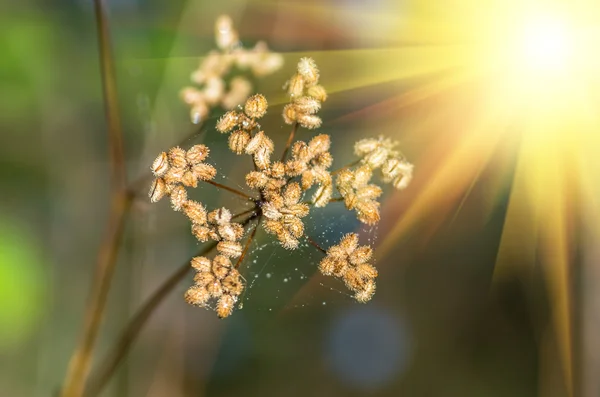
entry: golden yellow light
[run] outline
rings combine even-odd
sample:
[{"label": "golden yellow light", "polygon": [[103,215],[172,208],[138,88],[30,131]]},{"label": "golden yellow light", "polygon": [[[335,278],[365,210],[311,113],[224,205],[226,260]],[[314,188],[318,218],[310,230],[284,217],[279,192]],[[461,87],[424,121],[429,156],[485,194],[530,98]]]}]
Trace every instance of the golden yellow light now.
[{"label": "golden yellow light", "polygon": [[565,21],[555,17],[547,16],[534,17],[524,25],[521,36],[522,43],[519,49],[521,61],[523,62],[523,66],[533,72],[544,73],[565,71],[572,59],[575,44],[572,30],[568,26]]}]

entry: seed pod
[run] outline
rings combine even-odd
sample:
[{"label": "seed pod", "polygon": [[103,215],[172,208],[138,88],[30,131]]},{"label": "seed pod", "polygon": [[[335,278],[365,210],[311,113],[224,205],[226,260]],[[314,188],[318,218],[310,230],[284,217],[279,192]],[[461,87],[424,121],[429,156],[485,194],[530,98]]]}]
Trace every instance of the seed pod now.
[{"label": "seed pod", "polygon": [[310,129],[315,129],[320,127],[322,123],[322,121],[320,117],[314,115],[304,114],[298,114],[297,116],[297,120],[299,124],[305,128]]},{"label": "seed pod", "polygon": [[210,272],[199,272],[195,274],[194,279],[195,284],[201,287],[204,287],[214,282],[215,280],[215,276]]},{"label": "seed pod", "polygon": [[319,72],[317,66],[312,58],[301,58],[298,64],[297,68],[298,72],[302,77],[307,86],[313,85],[317,83],[319,78]]},{"label": "seed pod", "polygon": [[263,117],[266,113],[268,105],[266,98],[260,94],[256,94],[249,98],[248,99],[245,104],[244,110],[247,116],[253,118],[259,118]]},{"label": "seed pod", "polygon": [[186,292],[184,296],[186,302],[190,304],[195,306],[204,307],[208,301],[210,297],[210,295],[206,289],[202,287],[196,286],[191,286]]},{"label": "seed pod", "polygon": [[357,218],[362,222],[368,225],[373,225],[379,222],[380,218],[379,209],[379,203],[375,201],[369,200],[367,201],[358,201],[355,206],[357,213]]},{"label": "seed pod", "polygon": [[367,262],[372,256],[372,248],[366,245],[359,247],[352,251],[349,256],[349,261],[354,265],[361,265]]},{"label": "seed pod", "polygon": [[370,180],[372,176],[372,169],[367,165],[363,165],[359,167],[354,171],[354,180],[352,185],[356,188],[363,186],[365,186]]},{"label": "seed pod", "polygon": [[219,280],[216,280],[207,285],[207,290],[211,297],[215,298],[219,298],[223,293],[223,289],[220,281]]},{"label": "seed pod", "polygon": [[235,296],[239,296],[243,291],[244,285],[239,275],[235,269],[232,269],[229,275],[225,277],[222,281],[222,285],[224,290],[229,294]]},{"label": "seed pod", "polygon": [[157,157],[154,161],[151,168],[154,175],[158,177],[162,176],[166,173],[169,168],[168,157],[166,153],[162,151]]},{"label": "seed pod", "polygon": [[148,196],[153,203],[158,201],[167,194],[168,190],[167,186],[162,178],[156,178],[152,183]]},{"label": "seed pod", "polygon": [[211,165],[203,163],[193,165],[192,170],[195,177],[199,180],[208,181],[206,180],[211,180],[215,177],[216,173],[216,169]]},{"label": "seed pod", "polygon": [[372,265],[365,263],[364,263],[357,266],[356,269],[359,275],[364,279],[368,279],[368,278],[372,279],[377,277],[378,273],[376,269]]},{"label": "seed pod", "polygon": [[296,99],[293,103],[297,113],[314,114],[320,110],[321,106],[319,101],[312,97],[308,96],[303,96]]},{"label": "seed pod", "polygon": [[236,242],[226,241],[220,241],[217,245],[217,250],[223,255],[232,258],[236,258],[242,255],[242,245]]},{"label": "seed pod", "polygon": [[232,266],[231,261],[226,257],[222,255],[216,255],[213,260],[212,267],[212,272],[216,278],[220,280],[224,278],[228,275],[230,270]]},{"label": "seed pod", "polygon": [[216,125],[216,128],[219,132],[224,133],[231,131],[238,123],[239,118],[239,114],[235,111],[228,111],[219,119]]},{"label": "seed pod", "polygon": [[284,200],[285,206],[290,206],[298,202],[302,193],[302,190],[300,186],[297,182],[290,182],[286,187],[284,191],[282,196]]},{"label": "seed pod", "polygon": [[382,189],[378,186],[374,184],[370,184],[357,189],[356,194],[358,200],[370,200],[378,198],[382,193]]},{"label": "seed pod", "polygon": [[230,150],[239,155],[243,154],[249,141],[250,141],[250,136],[248,132],[242,130],[238,130],[233,132],[230,136],[228,141]]},{"label": "seed pod", "polygon": [[297,115],[295,106],[292,104],[288,104],[284,106],[282,115],[285,123],[288,124],[293,124],[296,120]]},{"label": "seed pod", "polygon": [[293,237],[298,238],[304,235],[304,225],[302,221],[298,217],[292,216],[287,216],[283,218],[283,222],[284,226]]},{"label": "seed pod", "polygon": [[343,274],[343,280],[347,288],[355,292],[360,291],[363,287],[365,283],[363,279],[360,276],[356,269],[350,268]]},{"label": "seed pod", "polygon": [[317,190],[313,196],[312,199],[316,208],[324,207],[328,204],[333,192],[332,184],[328,184],[326,185],[321,185]]},{"label": "seed pod", "polygon": [[205,242],[209,240],[209,239],[218,240],[220,236],[213,231],[212,228],[208,227],[198,224],[192,224],[192,234],[201,242]]},{"label": "seed pod", "polygon": [[186,156],[187,161],[191,164],[195,164],[199,163],[203,161],[208,157],[209,153],[209,149],[207,146],[200,144],[195,145],[187,151]]},{"label": "seed pod", "polygon": [[371,138],[368,138],[357,141],[354,146],[354,151],[357,156],[362,157],[371,152],[381,145],[380,140]]},{"label": "seed pod", "polygon": [[191,187],[197,187],[197,179],[192,171],[186,171],[181,179],[181,183],[186,186]]},{"label": "seed pod", "polygon": [[267,219],[276,220],[280,219],[282,216],[281,212],[278,209],[272,202],[267,202],[263,204],[262,209],[262,213]]},{"label": "seed pod", "polygon": [[231,295],[225,293],[219,300],[215,309],[217,314],[219,318],[225,318],[231,315],[233,311],[236,301]]},{"label": "seed pod", "polygon": [[172,167],[177,168],[183,168],[187,166],[186,154],[185,150],[179,147],[175,147],[170,149],[168,155],[169,162]]},{"label": "seed pod", "polygon": [[327,97],[327,93],[324,87],[320,85],[313,85],[307,90],[307,94],[312,97],[321,102],[322,102],[326,101]]},{"label": "seed pod", "polygon": [[389,150],[383,147],[378,147],[363,158],[363,162],[370,166],[373,170],[374,169],[378,168],[384,164],[389,155]]},{"label": "seed pod", "polygon": [[187,200],[187,193],[184,187],[179,185],[174,187],[173,188],[170,195],[171,199],[171,202],[173,210],[177,211],[181,211],[182,207]]},{"label": "seed pod", "polygon": [[204,207],[201,203],[191,200],[187,200],[183,206],[183,213],[190,219],[192,223],[201,225],[205,225],[207,220],[207,215],[206,211]]},{"label": "seed pod", "polygon": [[221,207],[221,208],[211,211],[208,215],[208,219],[210,223],[221,225],[229,223],[231,221],[232,215],[230,211],[226,208],[225,207]]},{"label": "seed pod", "polygon": [[202,273],[210,272],[211,270],[211,260],[207,258],[202,256],[198,256],[191,259],[191,265],[197,272]]},{"label": "seed pod", "polygon": [[294,74],[287,84],[288,93],[291,97],[296,98],[302,96],[302,95],[304,88],[304,81],[301,75],[299,74]]},{"label": "seed pod", "polygon": [[338,246],[342,249],[347,253],[350,253],[357,249],[359,238],[358,234],[354,233],[348,233],[342,237]]},{"label": "seed pod", "polygon": [[171,167],[167,172],[164,177],[165,182],[169,185],[177,184],[182,183],[182,180],[184,175],[186,171],[186,168],[177,168]]},{"label": "seed pod", "polygon": [[264,188],[268,181],[269,181],[269,177],[262,172],[252,171],[246,175],[246,183],[250,188],[257,189]]},{"label": "seed pod", "polygon": [[369,280],[369,281],[365,283],[362,290],[357,292],[356,293],[354,297],[357,301],[361,303],[365,303],[369,301],[372,297],[374,294],[376,289],[376,285],[374,281],[373,280]]}]

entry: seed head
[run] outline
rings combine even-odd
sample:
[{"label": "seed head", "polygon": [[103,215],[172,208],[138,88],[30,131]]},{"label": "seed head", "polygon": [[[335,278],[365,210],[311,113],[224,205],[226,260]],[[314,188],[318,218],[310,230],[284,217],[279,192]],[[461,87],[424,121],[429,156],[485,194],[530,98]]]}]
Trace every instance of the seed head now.
[{"label": "seed head", "polygon": [[166,153],[162,151],[154,161],[151,168],[154,175],[158,177],[162,176],[166,173],[169,168],[168,157]]},{"label": "seed head", "polygon": [[185,300],[190,304],[195,306],[204,307],[210,298],[210,294],[208,293],[207,289],[196,285],[194,285],[187,290],[184,296]]},{"label": "seed head", "polygon": [[224,133],[231,131],[237,124],[238,126],[239,114],[235,111],[228,111],[219,119],[216,125],[216,128],[219,132]]},{"label": "seed head", "polygon": [[242,130],[238,130],[233,132],[230,136],[228,141],[230,149],[235,153],[239,155],[243,154],[250,139],[250,134],[247,132]]},{"label": "seed head", "polygon": [[211,271],[211,260],[207,258],[202,256],[198,256],[191,259],[191,265],[197,272],[202,273],[206,273]]},{"label": "seed head", "polygon": [[168,193],[168,189],[164,179],[160,178],[156,178],[153,182],[150,189],[148,194],[150,199],[153,203],[158,201]]},{"label": "seed head", "polygon": [[247,116],[253,118],[259,118],[263,117],[266,113],[268,105],[266,98],[262,94],[257,94],[247,99],[245,105],[244,110]]},{"label": "seed head", "polygon": [[176,211],[180,211],[185,203],[187,202],[187,193],[185,189],[180,185],[173,187],[170,194],[172,207]]},{"label": "seed head", "polygon": [[326,101],[327,97],[327,93],[324,87],[320,85],[314,85],[310,87],[309,87],[307,91],[307,95],[314,98],[320,102],[322,102]]},{"label": "seed head", "polygon": [[304,81],[307,86],[311,86],[317,83],[319,78],[319,71],[313,59],[309,58],[301,58],[299,62],[297,67],[298,71],[298,74],[302,77]]}]

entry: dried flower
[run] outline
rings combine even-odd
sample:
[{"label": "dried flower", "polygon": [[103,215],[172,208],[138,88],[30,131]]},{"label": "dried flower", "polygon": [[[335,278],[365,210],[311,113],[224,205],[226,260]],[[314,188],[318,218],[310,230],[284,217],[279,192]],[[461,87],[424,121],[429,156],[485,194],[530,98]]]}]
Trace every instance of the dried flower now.
[{"label": "dried flower", "polygon": [[320,263],[319,268],[324,275],[333,276],[342,279],[348,288],[355,293],[355,299],[363,303],[370,300],[375,290],[375,284],[374,280],[377,276],[377,271],[373,266],[367,263],[371,259],[372,253],[372,249],[368,246],[358,246],[358,235],[354,233],[346,234],[341,240],[340,243],[329,248],[325,257]]},{"label": "dried flower", "polygon": [[240,274],[233,266],[231,262],[227,257],[220,255],[216,255],[212,261],[205,257],[196,257],[192,259],[191,264],[197,273],[194,278],[195,284],[186,291],[185,296],[186,301],[191,304],[202,307],[209,307],[211,300],[216,301],[216,305],[214,309],[219,317],[223,318],[228,316],[232,313],[239,296],[243,292],[244,284]]},{"label": "dried flower", "polygon": [[[207,118],[212,108],[219,106],[225,109],[233,109],[245,101],[252,91],[252,85],[246,75],[250,74],[256,77],[262,77],[272,73],[282,67],[283,59],[281,55],[272,53],[264,42],[258,42],[253,49],[246,49],[241,46],[238,32],[234,27],[232,19],[226,15],[222,15],[215,21],[215,40],[219,51],[212,51],[204,58],[197,68],[191,75],[191,81],[200,86],[200,88],[186,87],[179,93],[183,101],[190,106],[190,117],[193,123],[198,124]],[[236,71],[235,67],[246,72],[241,75],[232,73]]]},{"label": "dried flower", "polygon": [[263,95],[257,94],[247,99],[245,104],[244,111],[248,117],[255,118],[259,118],[263,117],[267,110],[268,104],[266,99]]},{"label": "dried flower", "polygon": [[[297,68],[298,72],[286,83],[285,87],[292,100],[291,103],[285,106],[283,112],[284,121],[288,124],[298,123],[303,127],[309,129],[314,129],[320,127],[322,123],[321,118],[315,114],[321,108],[321,102],[325,100],[327,95],[323,87],[317,85],[319,77],[319,71],[314,61],[310,58],[302,58],[299,62]],[[319,87],[311,90],[314,87]]]},{"label": "dried flower", "polygon": [[[281,65],[280,59],[270,53],[263,43],[248,51],[238,46],[238,36],[229,17],[220,17],[217,22],[216,33],[217,44],[223,53],[211,52],[193,74],[193,81],[203,85],[203,89],[187,88],[181,92],[183,100],[194,109],[220,104],[224,107],[245,101],[244,105],[223,114],[216,124],[217,132],[229,133],[228,146],[237,155],[245,154],[252,157],[254,168],[245,174],[246,185],[254,191],[250,195],[236,189],[211,181],[213,185],[234,193],[254,205],[235,215],[225,206],[208,211],[203,203],[188,199],[186,187],[196,187],[199,181],[209,181],[217,175],[215,168],[205,162],[210,150],[204,145],[196,145],[188,150],[176,147],[160,154],[151,165],[155,177],[149,193],[150,201],[155,202],[168,195],[174,210],[182,212],[190,220],[192,233],[200,242],[215,241],[216,253],[212,259],[202,256],[192,258],[191,265],[195,270],[194,283],[185,294],[186,301],[193,305],[213,309],[221,319],[231,315],[244,289],[244,280],[237,269],[242,262],[258,227],[275,236],[283,248],[291,250],[299,248],[301,239],[307,237],[303,220],[313,207],[323,207],[334,201],[343,201],[347,209],[355,211],[360,222],[372,225],[380,220],[378,199],[382,193],[381,186],[373,181],[374,170],[379,170],[382,181],[402,190],[412,179],[413,167],[396,148],[398,143],[383,137],[362,139],[355,144],[354,151],[359,160],[346,167],[330,172],[333,161],[330,135],[320,134],[306,140],[293,140],[298,126],[310,129],[320,127],[322,123],[318,113],[327,97],[326,90],[319,84],[319,71],[313,59],[302,57],[297,66],[297,70],[285,86],[291,98],[283,109],[283,120],[294,127],[280,161],[272,161],[274,143],[258,122],[268,112],[268,102],[262,94],[256,94],[247,99],[251,86],[248,80],[238,75],[227,86],[222,78],[234,65],[243,70],[251,70],[256,74],[270,72]],[[316,246],[327,255],[318,263],[321,273],[338,278],[353,292],[356,300],[363,303],[371,300],[376,288],[377,270],[370,264],[372,249],[368,245],[359,246],[357,233],[344,235],[339,243],[326,249]],[[246,242],[241,241],[249,224],[258,219]],[[311,201],[301,201],[311,193]],[[237,217],[246,218],[236,223]]]}]

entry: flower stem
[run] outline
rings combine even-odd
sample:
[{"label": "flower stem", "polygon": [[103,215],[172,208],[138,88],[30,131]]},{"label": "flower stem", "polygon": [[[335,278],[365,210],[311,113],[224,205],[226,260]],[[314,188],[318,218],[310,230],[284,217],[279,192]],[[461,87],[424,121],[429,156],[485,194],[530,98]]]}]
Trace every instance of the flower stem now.
[{"label": "flower stem", "polygon": [[257,200],[256,199],[238,190],[221,184],[210,180],[203,181],[217,187],[228,191],[237,195],[245,198],[250,201],[254,202]]},{"label": "flower stem", "polygon": [[342,167],[331,172],[331,174],[332,176],[337,174],[343,170],[354,166],[360,163],[361,160],[359,159]]},{"label": "flower stem", "polygon": [[240,213],[233,215],[232,218],[233,219],[237,218],[241,216],[246,215],[255,211],[257,211],[257,209],[258,208],[254,207],[250,209]]},{"label": "flower stem", "polygon": [[92,355],[102,321],[122,235],[126,217],[132,202],[132,197],[126,190],[126,174],[121,123],[120,116],[115,72],[105,5],[103,0],[94,0],[94,9],[97,28],[100,63],[110,157],[111,172],[110,176],[112,192],[109,218],[105,236],[98,253],[95,273],[92,283],[89,301],[86,310],[82,337],[71,357],[61,391],[61,397],[78,397],[82,395],[86,379],[90,368]]},{"label": "flower stem", "polygon": [[317,249],[323,253],[325,254],[328,252],[323,248],[318,244],[318,243],[308,236],[305,236],[308,242],[312,245]]},{"label": "flower stem", "polygon": [[298,128],[299,125],[296,121],[293,126],[287,141],[286,146],[282,154],[281,158],[281,162],[284,162],[288,152],[291,146]]},{"label": "flower stem", "polygon": [[[100,362],[98,368],[86,385],[85,392],[85,397],[94,397],[100,394],[103,389],[112,377],[120,364],[128,353],[134,342],[149,319],[161,303],[169,294],[185,277],[192,269],[188,260],[160,285],[160,286],[145,302],[132,318],[115,344],[106,358]],[[215,241],[198,252],[195,256],[206,255],[217,246]],[[245,226],[256,217],[250,216],[243,221],[241,225]]]},{"label": "flower stem", "polygon": [[261,221],[262,215],[259,215],[257,221],[257,222],[250,235],[247,241],[243,251],[237,262],[234,269],[238,269],[242,262],[254,238]]},{"label": "flower stem", "polygon": [[[143,305],[133,317],[108,355],[100,364],[95,374],[85,389],[85,396],[90,397],[97,396],[108,382],[118,367],[122,360],[128,353],[133,343],[152,314],[157,309],[160,304],[179,282],[189,273],[192,268],[187,260],[183,265],[178,268],[171,276],[164,281],[161,285]],[[195,256],[207,254],[217,246],[215,241],[200,251]]]}]

